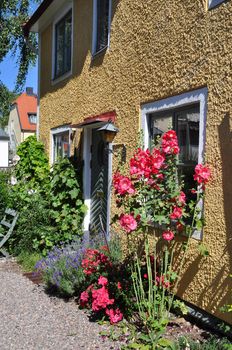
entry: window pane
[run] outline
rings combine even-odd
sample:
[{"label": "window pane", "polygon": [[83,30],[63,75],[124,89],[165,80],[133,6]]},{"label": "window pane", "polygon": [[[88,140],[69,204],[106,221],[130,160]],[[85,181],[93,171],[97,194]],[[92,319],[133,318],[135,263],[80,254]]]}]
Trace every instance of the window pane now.
[{"label": "window pane", "polygon": [[68,131],[60,134],[57,134],[53,136],[54,140],[54,159],[55,161],[60,158],[69,157],[70,155],[69,137],[69,133]]},{"label": "window pane", "polygon": [[56,39],[55,48],[55,77],[57,77],[67,72],[71,69],[71,54],[72,32],[72,13],[71,11],[56,25],[55,32],[55,41]]},{"label": "window pane", "polygon": [[164,113],[160,114],[156,114],[151,120],[151,131],[150,129],[151,135],[151,147],[152,145],[152,144],[157,143],[158,137],[162,136],[162,134],[173,128],[173,117],[171,113],[162,114]]},{"label": "window pane", "polygon": [[105,48],[108,44],[109,21],[109,0],[97,0],[97,33],[96,48],[96,52],[97,52]]}]

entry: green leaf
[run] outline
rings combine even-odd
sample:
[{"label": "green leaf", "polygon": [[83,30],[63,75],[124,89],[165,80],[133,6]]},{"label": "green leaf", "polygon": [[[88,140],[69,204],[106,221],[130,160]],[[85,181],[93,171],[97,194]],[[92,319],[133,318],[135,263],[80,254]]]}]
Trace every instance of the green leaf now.
[{"label": "green leaf", "polygon": [[72,190],[68,193],[70,194],[72,199],[74,199],[78,197],[78,192],[79,194],[78,189],[77,190],[76,188]]}]

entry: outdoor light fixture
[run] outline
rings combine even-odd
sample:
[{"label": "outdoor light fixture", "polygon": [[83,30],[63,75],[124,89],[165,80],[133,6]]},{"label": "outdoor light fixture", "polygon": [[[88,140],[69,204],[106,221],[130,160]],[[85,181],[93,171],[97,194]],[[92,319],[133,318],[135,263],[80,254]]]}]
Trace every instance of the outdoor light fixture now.
[{"label": "outdoor light fixture", "polygon": [[96,130],[102,133],[102,137],[104,142],[108,143],[112,143],[116,135],[119,131],[119,130],[110,120],[107,124],[102,127]]}]

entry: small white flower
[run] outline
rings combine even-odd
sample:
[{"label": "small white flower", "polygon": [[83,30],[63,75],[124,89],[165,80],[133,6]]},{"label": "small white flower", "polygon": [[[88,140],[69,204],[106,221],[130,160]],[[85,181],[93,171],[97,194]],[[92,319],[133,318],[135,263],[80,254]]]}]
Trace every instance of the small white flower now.
[{"label": "small white flower", "polygon": [[17,180],[16,177],[12,176],[11,175],[11,179],[10,182],[12,186],[13,184],[13,186],[17,184]]}]

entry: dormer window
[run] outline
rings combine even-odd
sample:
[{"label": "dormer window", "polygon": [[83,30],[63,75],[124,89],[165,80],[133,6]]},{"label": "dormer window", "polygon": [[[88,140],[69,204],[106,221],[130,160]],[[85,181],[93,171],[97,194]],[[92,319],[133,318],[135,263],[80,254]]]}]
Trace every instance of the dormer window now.
[{"label": "dormer window", "polygon": [[37,114],[30,113],[29,112],[28,117],[30,124],[36,124],[37,122]]},{"label": "dormer window", "polygon": [[55,51],[54,60],[55,60],[54,69],[54,79],[55,79],[71,71],[71,66],[72,44],[72,10],[71,10],[55,24],[55,43],[54,47]]},{"label": "dormer window", "polygon": [[110,24],[111,20],[111,0],[94,0],[94,5],[93,26],[93,55],[94,55],[106,49],[109,45]]}]

